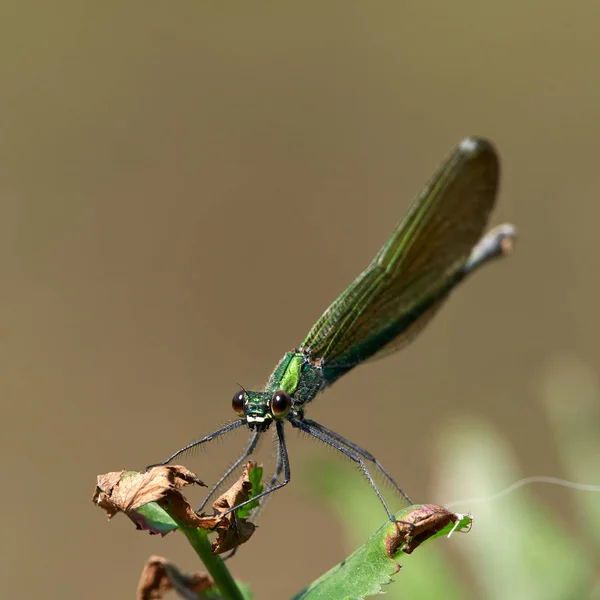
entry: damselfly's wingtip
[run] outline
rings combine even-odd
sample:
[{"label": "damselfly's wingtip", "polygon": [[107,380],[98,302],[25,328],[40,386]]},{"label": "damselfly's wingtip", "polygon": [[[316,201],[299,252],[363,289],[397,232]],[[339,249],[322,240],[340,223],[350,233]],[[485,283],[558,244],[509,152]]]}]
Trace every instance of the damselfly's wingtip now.
[{"label": "damselfly's wingtip", "polygon": [[474,154],[480,152],[485,149],[493,150],[493,144],[488,140],[482,137],[474,136],[470,136],[465,138],[460,142],[459,146],[459,150],[467,154]]}]

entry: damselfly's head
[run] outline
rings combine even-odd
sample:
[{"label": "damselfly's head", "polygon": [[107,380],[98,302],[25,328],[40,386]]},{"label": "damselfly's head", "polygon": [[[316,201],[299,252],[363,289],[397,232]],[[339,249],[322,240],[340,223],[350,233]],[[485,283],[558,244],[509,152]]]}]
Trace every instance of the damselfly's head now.
[{"label": "damselfly's head", "polygon": [[285,418],[291,410],[293,402],[291,396],[284,391],[278,390],[273,393],[267,392],[254,392],[241,390],[233,396],[232,403],[232,407],[234,411],[240,418],[245,420],[251,430],[266,431],[274,420],[280,420]]}]

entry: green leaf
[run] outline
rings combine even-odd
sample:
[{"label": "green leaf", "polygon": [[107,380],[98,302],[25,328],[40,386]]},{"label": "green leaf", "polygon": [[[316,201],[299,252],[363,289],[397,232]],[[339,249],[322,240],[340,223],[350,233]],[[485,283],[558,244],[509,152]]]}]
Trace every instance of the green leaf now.
[{"label": "green leaf", "polygon": [[149,530],[154,533],[158,533],[164,535],[179,528],[177,523],[157,502],[151,502],[141,506],[135,510],[135,518],[131,515],[129,515],[138,527]]},{"label": "green leaf", "polygon": [[434,505],[416,505],[407,508],[396,514],[397,523],[387,522],[361,547],[346,559],[326,573],[297,595],[293,600],[323,600],[332,599],[357,600],[384,592],[382,586],[392,582],[392,576],[398,573],[400,569],[397,559],[404,557],[411,552],[425,540],[470,527],[471,517],[456,514]]},{"label": "green leaf", "polygon": [[[249,497],[250,499],[256,496],[263,491],[262,479],[263,473],[263,468],[259,466],[254,466],[248,469],[248,478],[252,487]],[[238,518],[245,518],[249,517],[253,509],[257,507],[260,501],[255,501],[247,504],[238,510],[237,513]]]},{"label": "green leaf", "polygon": [[[316,457],[305,463],[303,477],[311,491],[325,500],[332,511],[344,525],[343,529],[345,545],[350,548],[354,548],[361,544],[381,522],[382,512],[381,504],[368,485],[357,485],[354,468],[350,465],[331,458]],[[415,553],[404,559],[406,565],[397,584],[386,589],[387,600],[413,598],[443,598],[443,600],[465,600],[470,597],[461,578],[448,562],[440,545],[432,545],[424,552]],[[453,548],[462,544],[463,540],[454,539]]]}]

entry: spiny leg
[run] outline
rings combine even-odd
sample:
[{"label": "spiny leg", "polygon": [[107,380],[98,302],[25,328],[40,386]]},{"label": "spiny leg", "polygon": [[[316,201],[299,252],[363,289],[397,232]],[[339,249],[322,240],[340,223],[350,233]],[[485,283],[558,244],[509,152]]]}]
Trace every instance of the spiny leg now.
[{"label": "spiny leg", "polygon": [[287,450],[284,437],[283,422],[281,421],[275,421],[278,440],[278,452],[281,457],[281,461],[283,465],[284,481],[235,506],[221,514],[222,517],[240,508],[249,503],[260,499],[287,485],[290,481],[291,475]]},{"label": "spiny leg", "polygon": [[[283,470],[283,462],[278,448],[276,468],[274,473],[269,482],[269,487],[274,486]],[[267,495],[252,512],[248,518],[248,522],[254,523],[258,517],[263,508],[268,497]],[[228,560],[234,556],[239,548],[239,546],[235,546],[228,554],[222,556],[222,560]]]},{"label": "spiny leg", "polygon": [[249,444],[242,454],[227,470],[209,492],[196,512],[200,513],[204,508],[210,499],[229,476],[255,449],[260,435],[260,431],[255,431],[252,435]]},{"label": "spiny leg", "polygon": [[170,463],[174,459],[191,449],[206,442],[211,441],[247,423],[243,420],[237,420],[208,435],[201,439],[189,444],[176,452],[164,461],[150,465],[145,469],[148,469],[152,467],[163,466]]},{"label": "spiny leg", "polygon": [[[273,488],[276,484],[283,470],[283,462],[282,458],[281,453],[278,446],[276,466],[274,473],[269,481],[268,488]],[[251,522],[255,522],[263,508],[268,497],[267,495],[258,505],[252,512],[248,520]]]},{"label": "spiny leg", "polygon": [[405,493],[385,469],[381,463],[369,452],[346,438],[315,421],[310,419],[303,419],[304,423],[321,432],[331,438],[350,448],[360,456],[366,460],[372,462],[375,466],[395,488],[403,498],[407,501],[409,505],[413,504],[412,500]]},{"label": "spiny leg", "polygon": [[339,441],[331,437],[325,432],[315,428],[304,420],[296,419],[290,419],[290,421],[293,426],[301,430],[322,442],[336,449],[348,457],[359,465],[363,473],[382,504],[391,522],[397,522],[387,505],[364,462],[358,453],[340,443]]}]

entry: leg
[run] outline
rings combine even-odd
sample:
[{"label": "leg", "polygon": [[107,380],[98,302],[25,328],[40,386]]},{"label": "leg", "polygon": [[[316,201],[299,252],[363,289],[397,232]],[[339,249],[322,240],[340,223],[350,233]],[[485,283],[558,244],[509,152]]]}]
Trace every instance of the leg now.
[{"label": "leg", "polygon": [[279,445],[278,448],[278,453],[281,458],[284,474],[284,481],[260,493],[254,497],[235,506],[221,514],[222,517],[236,510],[249,503],[264,497],[273,492],[287,485],[290,481],[291,475],[288,456],[284,436],[283,425],[283,421],[276,421],[276,427]]},{"label": "leg", "polygon": [[298,419],[289,419],[293,426],[298,428],[308,434],[322,442],[336,449],[358,464],[364,475],[375,492],[389,517],[390,521],[395,522],[396,520],[387,505],[382,495],[377,487],[361,457],[353,450],[337,441],[326,433],[315,428],[308,422]]},{"label": "leg", "polygon": [[211,441],[247,423],[245,421],[240,419],[231,423],[199,440],[192,443],[177,451],[164,461],[150,465],[145,469],[158,466],[163,466],[170,463],[172,460],[191,449],[206,442]]},{"label": "leg", "polygon": [[[269,488],[272,488],[276,483],[283,470],[283,462],[281,458],[281,454],[278,449],[276,468],[274,473],[270,480],[269,484]],[[248,518],[248,521],[254,523],[258,517],[268,497],[265,497],[261,503],[254,509]],[[234,556],[239,548],[239,546],[235,546],[228,554],[222,556],[222,560],[228,560]]]},{"label": "leg", "polygon": [[[283,463],[281,453],[278,447],[277,459],[275,471],[270,480],[268,486],[269,489],[273,488],[277,483],[278,479],[283,471]],[[251,522],[255,522],[263,508],[266,501],[269,497],[265,497],[261,503],[253,510],[248,520]]]},{"label": "leg", "polygon": [[209,492],[196,512],[199,513],[203,510],[205,506],[221,485],[229,476],[255,449],[261,432],[255,431],[252,435],[248,446],[242,454],[227,470]]},{"label": "leg", "polygon": [[310,419],[303,419],[303,422],[312,428],[322,433],[345,446],[350,447],[353,451],[364,459],[374,463],[375,466],[394,487],[405,500],[411,505],[414,503],[411,500],[384,468],[380,462],[369,452],[342,436],[320,424]]}]

